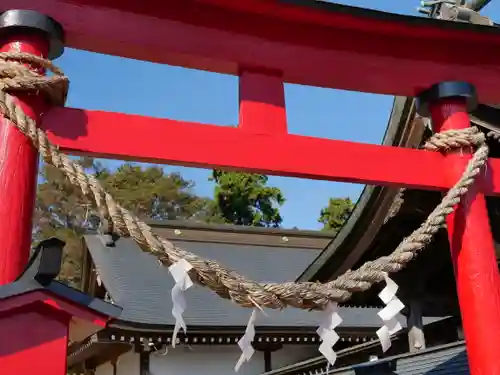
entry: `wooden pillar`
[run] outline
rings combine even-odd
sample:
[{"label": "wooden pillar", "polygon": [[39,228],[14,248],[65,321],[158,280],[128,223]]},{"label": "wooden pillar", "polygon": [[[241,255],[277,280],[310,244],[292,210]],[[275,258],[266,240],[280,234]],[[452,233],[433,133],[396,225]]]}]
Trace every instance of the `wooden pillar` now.
[{"label": "wooden pillar", "polygon": [[[34,209],[38,165],[38,153],[29,139],[24,135],[8,120],[2,116],[0,120],[0,241],[2,245],[0,249],[0,285],[13,282],[21,273],[27,265],[31,243],[33,207]],[[62,27],[51,18],[35,11],[25,10],[8,10],[0,15],[0,52],[27,53],[47,58],[54,58],[62,54],[62,45],[56,47],[54,41],[59,41],[63,39]],[[16,104],[20,106],[28,116],[39,122],[42,113],[48,110],[46,102],[41,95],[36,94],[15,92]],[[42,68],[39,73],[44,73]]]},{"label": "wooden pillar", "polygon": [[424,332],[423,327],[423,319],[421,305],[420,300],[413,298],[408,302],[408,306],[409,312],[407,318],[408,335],[409,349],[410,353],[417,352],[426,348],[426,344]]},{"label": "wooden pillar", "polygon": [[[471,375],[500,375],[500,347],[495,344],[500,333],[500,281],[495,251],[483,189],[488,185],[483,171],[456,209],[446,220],[452,260],[456,278],[457,290],[465,336],[470,371]],[[436,132],[465,129],[470,127],[469,111],[477,105],[474,86],[461,82],[444,82],[431,88],[422,95],[429,106],[433,129]],[[444,171],[450,183],[455,183],[463,174],[467,164],[472,157],[468,150],[459,150],[454,153],[460,156],[450,160],[448,167]]]},{"label": "wooden pillar", "polygon": [[141,350],[139,356],[140,354],[140,361],[139,359],[140,364],[139,375],[151,375],[150,372],[150,352],[145,350]]},{"label": "wooden pillar", "polygon": [[267,372],[271,371],[272,369],[272,355],[270,350],[265,350],[264,353],[264,371]]},{"label": "wooden pillar", "polygon": [[253,345],[255,350],[263,353],[264,361],[264,372],[268,372],[272,370],[272,353],[282,349],[283,347],[282,343],[276,342],[255,342]]},{"label": "wooden pillar", "polygon": [[423,326],[423,306],[426,295],[425,291],[427,282],[427,276],[432,275],[435,271],[435,267],[439,265],[438,261],[426,268],[426,275],[421,275],[421,269],[418,265],[414,263],[405,270],[405,278],[400,284],[400,298],[406,307],[405,312],[408,335],[409,352],[414,353],[426,348],[426,343]]}]

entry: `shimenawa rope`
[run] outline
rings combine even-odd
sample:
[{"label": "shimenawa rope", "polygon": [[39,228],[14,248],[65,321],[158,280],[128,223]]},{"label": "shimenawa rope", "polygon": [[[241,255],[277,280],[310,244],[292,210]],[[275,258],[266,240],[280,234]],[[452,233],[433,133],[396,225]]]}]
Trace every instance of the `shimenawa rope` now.
[{"label": "shimenawa rope", "polygon": [[[156,256],[161,263],[168,266],[183,258],[193,266],[190,275],[193,280],[213,290],[220,296],[245,307],[257,306],[278,309],[290,306],[303,309],[323,309],[329,301],[346,302],[354,292],[367,291],[373,284],[384,281],[384,274],[400,271],[430,242],[437,231],[444,226],[446,216],[452,212],[454,207],[467,192],[487,161],[488,151],[484,135],[475,127],[464,130],[453,130],[434,135],[425,145],[425,149],[435,151],[448,151],[454,149],[477,147],[462,176],[420,227],[409,236],[389,255],[366,263],[358,269],[348,271],[334,280],[323,284],[311,282],[262,283],[249,280],[236,272],[225,268],[216,261],[204,259],[175,246],[167,240],[155,234],[150,227],[120,205],[106,192],[94,176],[86,174],[81,165],[59,152],[58,148],[50,143],[45,132],[37,128],[35,121],[24,113],[10,93],[24,92],[45,95],[54,105],[63,106],[66,99],[69,82],[62,72],[49,61],[29,54],[19,53],[0,53],[0,112],[28,137],[39,151],[45,162],[60,169],[72,184],[80,187],[84,195],[94,203],[102,216],[110,221],[115,232],[121,236],[130,236],[139,244],[142,250]],[[43,76],[31,69],[41,67],[54,73],[51,77]]]}]

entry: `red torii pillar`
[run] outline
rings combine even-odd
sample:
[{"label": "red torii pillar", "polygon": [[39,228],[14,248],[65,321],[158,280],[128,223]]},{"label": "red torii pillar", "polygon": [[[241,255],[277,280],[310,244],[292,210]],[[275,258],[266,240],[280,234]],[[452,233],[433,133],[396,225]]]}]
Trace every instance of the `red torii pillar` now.
[{"label": "red torii pillar", "polygon": [[[37,152],[27,137],[22,134],[3,115],[0,120],[0,372],[5,374],[28,375],[65,375],[67,371],[67,352],[69,340],[82,340],[106,326],[109,318],[119,316],[120,308],[90,297],[74,289],[53,281],[59,272],[61,263],[63,242],[56,239],[44,240],[35,252],[39,259],[38,266],[30,266],[31,273],[22,273],[27,265],[31,242],[32,218],[35,199],[38,158]],[[48,58],[59,57],[63,51],[63,34],[61,26],[51,18],[34,11],[11,10],[0,15],[1,52],[24,52]],[[16,101],[28,115],[38,120],[48,107],[43,97],[37,95],[19,94]]]},{"label": "red torii pillar", "polygon": [[[486,182],[485,173],[481,173],[454,212],[447,217],[447,226],[452,260],[454,268],[464,331],[471,374],[500,374],[500,348],[493,344],[500,333],[500,281],[494,245],[485,198],[483,192]],[[434,132],[465,129],[470,126],[469,112],[477,106],[476,92],[472,85],[459,82],[446,82],[432,87],[419,97],[420,113],[426,116],[430,114]],[[444,171],[451,185],[457,182],[465,170],[467,162],[472,158],[471,153],[463,150],[459,150],[455,153],[463,153],[461,157],[448,162],[448,168]]]},{"label": "red torii pillar", "polygon": [[[27,262],[32,238],[32,219],[35,200],[38,166],[38,154],[28,138],[20,132],[6,118],[0,117],[0,244],[0,285],[12,282],[18,277],[23,270]],[[14,10],[5,12],[0,15],[0,52],[24,52],[51,59],[59,57],[63,51],[63,33],[61,25],[49,17],[34,11],[23,11]],[[28,115],[39,121],[42,113],[48,111],[48,106],[43,97],[29,94],[16,94],[17,102]]]}]

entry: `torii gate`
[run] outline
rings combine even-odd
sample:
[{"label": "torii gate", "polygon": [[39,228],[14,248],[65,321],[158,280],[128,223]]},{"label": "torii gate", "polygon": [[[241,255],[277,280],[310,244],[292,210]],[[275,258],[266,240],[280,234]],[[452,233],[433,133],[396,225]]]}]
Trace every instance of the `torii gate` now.
[{"label": "torii gate", "polygon": [[[438,153],[308,137],[288,134],[283,83],[287,82],[383,94],[419,97],[424,115],[430,113],[435,131],[469,128],[469,111],[477,104],[476,89],[483,103],[500,103],[500,79],[498,59],[494,53],[500,46],[500,29],[397,15],[318,1],[300,0],[165,0],[161,2],[124,0],[4,0],[1,5],[0,29],[3,51],[23,51],[55,59],[61,54],[64,38],[67,46],[97,52],[230,74],[239,75],[240,116],[238,129],[81,109],[58,108],[46,109],[41,99],[34,96],[19,96],[19,101],[27,113],[37,118],[44,112],[42,125],[52,141],[67,153],[210,168],[226,168],[277,175],[412,188],[446,190],[456,182],[470,158],[469,154],[442,155]],[[484,196],[500,194],[500,160],[490,159],[487,171],[457,210],[447,221],[471,374],[500,374],[500,347],[494,344],[500,333],[500,287],[497,264]],[[0,132],[0,284],[11,283],[25,266],[30,245],[31,219],[36,184],[37,156],[29,141],[6,121],[2,119]],[[36,11],[6,11],[12,8],[32,9]],[[262,153],[272,149],[272,156]],[[29,340],[29,326],[24,337]]]}]

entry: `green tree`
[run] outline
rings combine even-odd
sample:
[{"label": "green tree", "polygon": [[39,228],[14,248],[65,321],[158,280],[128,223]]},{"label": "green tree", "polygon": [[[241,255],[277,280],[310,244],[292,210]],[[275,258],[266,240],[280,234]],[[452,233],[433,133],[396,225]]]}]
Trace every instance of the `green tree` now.
[{"label": "green tree", "polygon": [[[192,190],[194,182],[183,179],[179,173],[166,174],[161,168],[154,166],[143,168],[129,164],[122,165],[113,173],[91,158],[81,158],[80,161],[88,171],[94,174],[101,182],[104,188],[121,204],[143,219],[182,219],[206,221],[206,216],[211,215],[213,205],[210,199],[197,197]],[[40,174],[36,203],[33,236],[35,242],[48,237],[55,236],[66,242],[60,279],[74,286],[79,286],[81,278],[81,236],[90,230],[98,229],[100,219],[90,203],[82,195],[79,188],[75,187],[66,180],[60,171],[50,165],[43,165]]]},{"label": "green tree", "polygon": [[282,222],[282,218],[279,211],[279,207],[284,204],[285,200],[279,188],[267,186],[268,176],[257,174],[214,170],[210,179],[216,183],[214,202],[212,210],[214,214],[209,221],[218,221],[231,224],[249,226],[272,227],[279,227]]},{"label": "green tree", "polygon": [[135,213],[140,219],[173,220],[191,220],[206,221],[206,215],[210,215],[210,199],[199,197],[193,193],[194,182],[183,178],[179,173],[166,174],[161,167],[153,166],[145,168],[129,164],[124,164],[113,173],[108,173],[99,177],[103,186],[113,197],[125,207]]},{"label": "green tree", "polygon": [[[79,188],[75,187],[66,180],[58,169],[48,165],[43,165],[40,171],[39,181],[34,216],[33,239],[35,243],[43,239],[54,236],[66,242],[63,255],[63,262],[59,278],[74,287],[78,287],[81,279],[81,237],[95,222],[93,212],[89,203],[82,195]],[[98,175],[102,170],[101,166],[93,160],[88,158],[81,158],[81,163],[88,171]]]},{"label": "green tree", "polygon": [[344,224],[349,217],[352,212],[354,208],[354,204],[350,198],[330,198],[328,206],[322,209],[318,221],[323,224],[323,230],[329,230],[338,231]]}]

